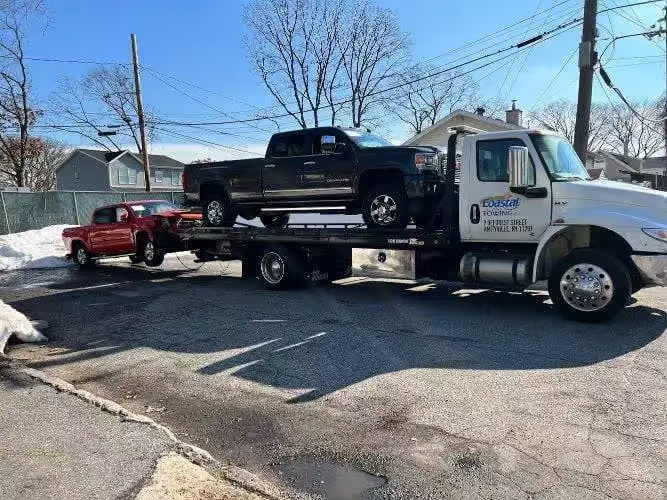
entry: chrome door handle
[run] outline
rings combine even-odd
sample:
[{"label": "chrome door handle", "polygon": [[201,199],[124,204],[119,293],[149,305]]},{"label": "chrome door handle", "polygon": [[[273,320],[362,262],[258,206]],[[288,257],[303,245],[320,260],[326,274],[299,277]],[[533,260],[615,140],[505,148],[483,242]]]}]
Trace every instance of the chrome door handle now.
[{"label": "chrome door handle", "polygon": [[269,165],[265,165],[264,168],[273,168],[276,166],[273,164],[267,164]]},{"label": "chrome door handle", "polygon": [[314,161],[307,161],[309,162],[304,162],[303,165],[305,166],[310,165],[314,165],[317,163]]}]

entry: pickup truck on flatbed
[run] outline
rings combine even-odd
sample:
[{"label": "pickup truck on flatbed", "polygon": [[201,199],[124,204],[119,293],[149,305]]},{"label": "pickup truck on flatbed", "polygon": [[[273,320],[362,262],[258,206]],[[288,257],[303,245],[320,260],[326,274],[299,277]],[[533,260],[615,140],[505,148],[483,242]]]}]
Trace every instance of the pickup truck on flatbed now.
[{"label": "pickup truck on flatbed", "polygon": [[133,264],[142,262],[152,267],[161,265],[166,253],[185,250],[184,244],[177,231],[186,226],[194,226],[201,222],[201,215],[187,212],[166,201],[155,200],[122,203],[98,208],[93,213],[91,225],[68,228],[63,231],[62,236],[67,252],[67,257],[83,267],[91,266],[96,259],[106,257],[128,256]]},{"label": "pickup truck on flatbed", "polygon": [[332,127],[322,127],[274,134],[268,145],[265,158],[187,165],[182,179],[187,204],[201,206],[205,224],[209,226],[232,226],[238,214],[247,219],[259,217],[265,226],[274,228],[287,226],[291,212],[301,212],[362,214],[368,228],[405,228],[412,219],[418,226],[426,223],[432,215],[443,181],[438,149],[430,146],[410,147],[394,146],[384,139],[360,129]]}]

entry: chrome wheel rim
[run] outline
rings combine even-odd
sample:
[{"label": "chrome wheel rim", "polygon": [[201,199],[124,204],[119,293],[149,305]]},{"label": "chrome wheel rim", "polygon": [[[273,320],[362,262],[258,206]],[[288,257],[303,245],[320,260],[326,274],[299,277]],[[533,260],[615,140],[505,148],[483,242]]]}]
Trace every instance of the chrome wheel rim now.
[{"label": "chrome wheel rim", "polygon": [[222,204],[218,201],[215,200],[208,203],[207,208],[207,216],[209,221],[214,224],[218,224],[222,222],[224,211]]},{"label": "chrome wheel rim", "polygon": [[77,259],[80,264],[85,264],[87,261],[87,254],[84,248],[80,247],[77,251]]},{"label": "chrome wheel rim", "polygon": [[398,206],[395,200],[390,195],[380,195],[375,198],[371,204],[370,211],[371,218],[376,224],[383,225],[388,225],[396,221],[398,210]]},{"label": "chrome wheel rim", "polygon": [[153,242],[147,242],[144,248],[144,255],[145,259],[149,261],[153,260],[154,256],[154,247],[152,243]]},{"label": "chrome wheel rim", "polygon": [[284,278],[284,263],[280,255],[274,252],[267,252],[263,257],[261,263],[261,272],[264,279],[271,284],[277,284]]},{"label": "chrome wheel rim", "polygon": [[597,311],[603,308],[612,300],[614,293],[614,289],[613,282],[609,274],[599,266],[587,263],[583,263],[570,267],[562,276],[560,282],[560,290],[562,295],[570,306],[580,311],[587,312],[592,312]]}]

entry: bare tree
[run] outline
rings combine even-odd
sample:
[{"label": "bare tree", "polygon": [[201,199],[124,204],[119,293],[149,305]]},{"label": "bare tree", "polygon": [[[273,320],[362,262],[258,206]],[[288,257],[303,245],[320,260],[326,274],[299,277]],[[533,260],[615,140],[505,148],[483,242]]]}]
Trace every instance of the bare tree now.
[{"label": "bare tree", "polygon": [[30,129],[38,119],[39,113],[33,108],[30,83],[24,51],[24,31],[35,14],[41,12],[42,4],[37,0],[2,0],[0,4],[0,154],[3,159],[2,171],[14,186],[26,186],[26,164],[29,153]]},{"label": "bare tree", "polygon": [[[68,126],[55,125],[60,129],[84,137],[96,145],[108,150],[121,150],[122,141],[130,141],[141,155],[142,151],[138,122],[133,77],[129,66],[115,65],[97,68],[91,71],[78,81],[64,80],[60,85],[53,99],[56,112],[63,116]],[[147,129],[149,140],[155,136],[155,114],[149,111],[145,112]],[[111,126],[114,135],[105,135]]]},{"label": "bare tree", "polygon": [[382,96],[378,93],[382,84],[387,82],[404,67],[408,60],[409,39],[401,31],[394,13],[390,10],[377,7],[368,0],[362,0],[346,10],[345,27],[338,41],[338,48],[341,54],[350,111],[353,126],[359,127],[370,109],[376,104],[382,101]]},{"label": "bare tree", "polygon": [[390,10],[377,8],[368,1],[336,0],[324,2],[319,0],[251,0],[245,11],[245,21],[250,31],[246,43],[251,60],[261,80],[280,107],[302,127],[322,125],[324,112],[328,111],[328,122],[334,124],[343,111],[350,111],[352,125],[359,126],[371,107],[382,100],[376,92],[403,64],[407,57],[407,38],[400,31],[394,14]]},{"label": "bare tree", "polygon": [[413,134],[419,134],[426,128],[433,125],[445,114],[450,113],[456,109],[469,107],[474,97],[476,88],[473,81],[465,76],[459,77],[447,73],[431,76],[422,76],[432,74],[435,69],[427,67],[418,69],[414,67],[407,72],[399,75],[393,80],[398,89],[386,98],[386,105],[397,118],[408,126]]},{"label": "bare tree", "polygon": [[323,2],[316,0],[253,0],[246,6],[245,21],[250,31],[246,44],[252,61],[263,83],[280,106],[304,128],[310,123],[308,114],[312,115],[312,123],[317,127],[320,122],[320,111],[326,99],[330,106],[335,105],[332,98],[339,69],[341,64],[336,45],[341,25],[341,11],[338,2]]},{"label": "bare tree", "polygon": [[640,116],[636,115],[625,103],[619,103],[612,106],[610,112],[609,146],[616,152],[621,153],[626,157],[645,158],[651,157],[663,149],[664,142],[663,127],[659,120],[664,112],[664,107],[661,100],[647,101],[630,103]]},{"label": "bare tree", "polygon": [[[576,103],[565,100],[559,100],[534,111],[531,115],[530,118],[538,123],[540,126],[557,132],[573,143],[576,118]],[[588,151],[596,151],[608,145],[609,135],[609,119],[610,113],[609,106],[593,103],[591,110],[588,145]]]}]

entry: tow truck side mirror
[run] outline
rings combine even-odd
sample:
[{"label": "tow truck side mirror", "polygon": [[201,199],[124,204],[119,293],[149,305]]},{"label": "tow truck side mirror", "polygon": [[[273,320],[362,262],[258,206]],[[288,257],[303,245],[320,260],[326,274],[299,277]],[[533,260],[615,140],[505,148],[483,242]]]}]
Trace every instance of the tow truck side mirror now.
[{"label": "tow truck side mirror", "polygon": [[510,146],[508,154],[508,173],[510,189],[518,189],[527,188],[533,185],[533,174],[530,167],[529,160],[529,155],[528,148],[523,146]]}]

